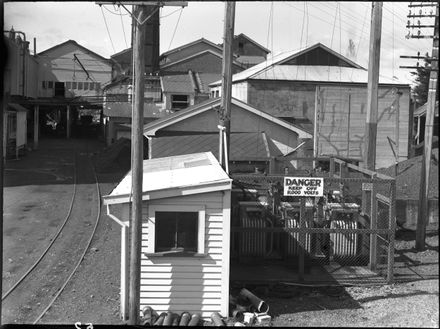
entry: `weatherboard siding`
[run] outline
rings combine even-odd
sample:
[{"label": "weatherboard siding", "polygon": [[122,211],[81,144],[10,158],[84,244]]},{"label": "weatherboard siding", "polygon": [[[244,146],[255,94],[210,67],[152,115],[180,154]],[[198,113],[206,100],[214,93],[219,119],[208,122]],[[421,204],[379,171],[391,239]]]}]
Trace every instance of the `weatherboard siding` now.
[{"label": "weatherboard siding", "polygon": [[198,312],[205,318],[209,318],[213,312],[219,312],[224,316],[227,311],[226,307],[229,290],[229,278],[225,276],[224,266],[229,264],[229,258],[224,249],[225,244],[229,244],[229,231],[225,232],[224,227],[224,200],[230,192],[209,192],[211,193],[200,194],[155,200],[144,204],[143,213],[147,217],[149,207],[160,205],[186,205],[205,206],[205,257],[182,257],[148,256],[144,254],[147,250],[149,244],[148,235],[148,221],[146,217],[142,226],[142,248],[140,298],[141,309],[145,306],[150,306],[159,313],[169,311],[180,313],[186,311],[191,313]]}]

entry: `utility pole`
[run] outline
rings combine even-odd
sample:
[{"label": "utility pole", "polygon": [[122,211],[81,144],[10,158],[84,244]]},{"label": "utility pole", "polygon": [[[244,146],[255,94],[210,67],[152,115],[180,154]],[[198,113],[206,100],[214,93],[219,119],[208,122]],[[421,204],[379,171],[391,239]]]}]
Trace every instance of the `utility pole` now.
[{"label": "utility pole", "polygon": [[425,132],[424,143],[424,151],[422,156],[421,175],[419,195],[419,202],[416,235],[416,241],[415,245],[416,249],[420,251],[425,248],[426,226],[428,220],[429,190],[432,145],[433,129],[437,89],[438,71],[438,60],[439,38],[439,6],[437,3],[436,9],[434,29],[431,67],[429,83],[428,98],[426,110]]},{"label": "utility pole", "polygon": [[373,2],[372,7],[372,17],[370,35],[369,62],[368,71],[368,84],[367,107],[365,142],[364,167],[367,169],[374,171],[376,162],[376,149],[378,105],[378,88],[379,76],[380,54],[381,35],[382,15],[383,2]]},{"label": "utility pole", "polygon": [[220,132],[219,147],[220,151],[219,160],[223,168],[228,172],[228,165],[230,149],[230,130],[231,108],[232,78],[232,60],[233,58],[232,45],[234,33],[235,11],[235,1],[226,1],[225,5],[224,36],[223,49],[222,82],[222,87],[221,106],[219,126]]},{"label": "utility pole", "polygon": [[132,168],[132,208],[130,226],[131,237],[130,252],[129,305],[129,317],[128,321],[130,325],[135,325],[139,323],[140,309],[140,276],[141,254],[142,222],[142,191],[143,169],[143,128],[144,86],[145,58],[144,54],[145,50],[145,30],[142,25],[146,23],[147,9],[145,5],[137,5],[134,10],[133,16],[137,18],[135,25],[135,35],[133,53],[135,77],[134,84],[131,140]]}]

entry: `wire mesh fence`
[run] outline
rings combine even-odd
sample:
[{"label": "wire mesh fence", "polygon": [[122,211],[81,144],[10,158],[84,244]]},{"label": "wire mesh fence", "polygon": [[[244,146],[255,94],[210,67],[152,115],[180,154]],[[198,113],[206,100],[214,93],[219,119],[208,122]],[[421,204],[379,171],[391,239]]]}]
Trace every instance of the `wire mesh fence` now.
[{"label": "wire mesh fence", "polygon": [[283,189],[284,175],[233,175],[235,188],[232,213],[232,236],[231,253],[233,260],[239,263],[249,263],[270,260],[280,262],[295,269],[298,280],[313,281],[314,277],[308,274],[312,268],[318,268],[334,276],[336,280],[383,278],[389,283],[393,281],[395,218],[395,182],[393,178],[369,171],[336,159],[330,159],[330,170],[295,174],[293,176],[313,177],[322,177],[324,182],[324,195],[319,197],[306,197],[286,196],[282,193]]}]

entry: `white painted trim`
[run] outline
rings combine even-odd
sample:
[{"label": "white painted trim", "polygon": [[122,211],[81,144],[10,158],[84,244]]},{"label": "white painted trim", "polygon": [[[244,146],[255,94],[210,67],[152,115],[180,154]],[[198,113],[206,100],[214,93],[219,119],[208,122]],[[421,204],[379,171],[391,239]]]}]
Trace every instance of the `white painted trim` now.
[{"label": "white painted trim", "polygon": [[105,204],[107,209],[107,215],[121,226],[128,226],[129,221],[123,221],[118,218],[112,214],[111,214],[109,205],[113,203],[107,203],[109,204]]},{"label": "white painted trim", "polygon": [[121,319],[125,321],[128,319],[128,295],[129,283],[128,276],[129,278],[128,271],[128,231],[126,226],[122,226],[121,229],[121,291],[120,300],[121,306],[120,304]]},{"label": "white painted trim", "polygon": [[155,213],[158,211],[183,212],[198,212],[198,235],[197,254],[204,254],[205,250],[205,228],[206,214],[205,205],[174,205],[170,204],[164,205],[158,205],[150,204],[148,208],[148,238],[147,253],[151,254],[155,254]]},{"label": "white painted trim", "polygon": [[231,191],[225,191],[223,195],[223,229],[222,252],[222,286],[221,309],[221,315],[225,317],[229,317],[229,292],[230,270],[230,255],[231,221],[230,217],[231,211]]}]

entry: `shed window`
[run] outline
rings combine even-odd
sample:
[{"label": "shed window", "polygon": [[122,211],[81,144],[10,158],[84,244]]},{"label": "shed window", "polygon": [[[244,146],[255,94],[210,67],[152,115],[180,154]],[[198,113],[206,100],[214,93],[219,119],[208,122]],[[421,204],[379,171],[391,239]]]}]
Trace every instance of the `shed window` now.
[{"label": "shed window", "polygon": [[155,239],[155,250],[159,252],[168,251],[178,251],[197,252],[197,232],[198,212],[156,212]]},{"label": "shed window", "polygon": [[49,89],[53,89],[54,85],[53,81],[48,81],[48,87]]},{"label": "shed window", "polygon": [[204,253],[205,229],[205,213],[204,206],[159,206],[149,206],[148,236],[148,253],[154,254],[191,256]]}]

